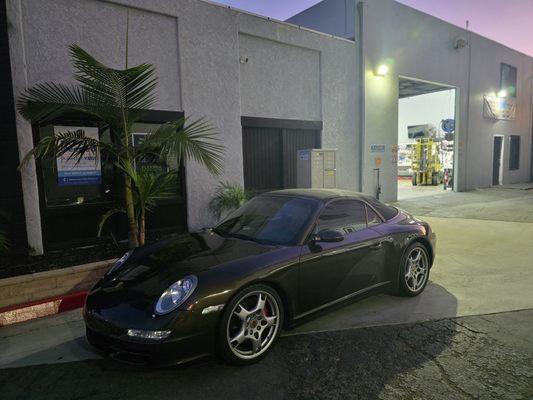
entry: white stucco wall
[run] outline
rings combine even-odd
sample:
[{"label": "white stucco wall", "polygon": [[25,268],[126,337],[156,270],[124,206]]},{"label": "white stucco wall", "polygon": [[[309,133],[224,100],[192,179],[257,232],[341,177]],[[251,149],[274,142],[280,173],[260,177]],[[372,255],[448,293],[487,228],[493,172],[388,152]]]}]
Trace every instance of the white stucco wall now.
[{"label": "white stucco wall", "polygon": [[[323,121],[323,146],[339,148],[339,186],[350,189],[357,188],[357,164],[354,154],[357,148],[357,111],[356,48],[353,42],[262,18],[198,0],[36,0],[8,0],[8,18],[10,22],[10,45],[15,97],[26,87],[42,81],[73,82],[67,46],[76,42],[107,65],[118,68],[125,67],[126,21],[129,13],[129,49],[128,66],[147,61],[155,65],[159,77],[157,109],[183,112],[192,119],[206,117],[219,132],[226,149],[223,176],[213,177],[201,166],[188,161],[186,171],[189,228],[196,230],[213,222],[207,206],[220,179],[243,184],[242,135],[240,119],[242,115],[260,117]],[[28,221],[28,235],[31,243],[40,243],[39,208],[34,166],[30,164],[23,173],[26,216],[34,215],[34,221]],[[20,120],[18,132],[21,152],[26,153],[32,146],[30,125]],[[240,64],[239,57],[244,54],[249,55],[250,63]]]}]

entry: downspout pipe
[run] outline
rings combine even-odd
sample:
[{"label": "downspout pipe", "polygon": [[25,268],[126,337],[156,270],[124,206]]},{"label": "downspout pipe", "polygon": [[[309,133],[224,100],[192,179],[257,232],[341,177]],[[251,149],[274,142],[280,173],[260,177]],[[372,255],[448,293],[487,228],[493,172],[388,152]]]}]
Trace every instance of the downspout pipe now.
[{"label": "downspout pipe", "polygon": [[365,61],[364,38],[364,9],[365,3],[361,1],[357,3],[357,16],[358,36],[359,40],[358,45],[359,69],[358,73],[359,75],[359,147],[356,153],[358,155],[359,165],[358,177],[359,181],[358,190],[363,193],[364,166],[365,164],[364,159],[365,151],[364,153],[365,145],[365,128],[366,124],[365,119]]}]

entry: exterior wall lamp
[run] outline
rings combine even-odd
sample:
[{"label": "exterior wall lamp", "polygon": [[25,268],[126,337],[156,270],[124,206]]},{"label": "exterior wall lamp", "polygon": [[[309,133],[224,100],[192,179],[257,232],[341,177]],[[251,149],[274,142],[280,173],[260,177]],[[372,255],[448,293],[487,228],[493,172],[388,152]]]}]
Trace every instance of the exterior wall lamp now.
[{"label": "exterior wall lamp", "polygon": [[383,77],[387,75],[389,71],[389,67],[385,64],[382,64],[378,66],[375,71],[375,75],[378,76]]}]

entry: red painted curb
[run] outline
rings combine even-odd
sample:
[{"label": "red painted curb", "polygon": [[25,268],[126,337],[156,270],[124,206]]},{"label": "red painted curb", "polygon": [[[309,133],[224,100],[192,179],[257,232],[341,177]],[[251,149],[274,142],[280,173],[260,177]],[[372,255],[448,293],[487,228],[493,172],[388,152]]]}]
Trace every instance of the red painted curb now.
[{"label": "red painted curb", "polygon": [[83,307],[87,295],[87,291],[83,291],[66,295],[49,298],[6,307],[0,309],[0,327],[9,325],[45,316],[53,315]]}]

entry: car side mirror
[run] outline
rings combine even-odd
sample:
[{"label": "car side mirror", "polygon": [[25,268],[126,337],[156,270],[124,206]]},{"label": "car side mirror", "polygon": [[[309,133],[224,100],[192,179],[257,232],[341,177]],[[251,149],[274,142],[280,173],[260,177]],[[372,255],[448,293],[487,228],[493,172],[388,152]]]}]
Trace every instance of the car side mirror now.
[{"label": "car side mirror", "polygon": [[335,230],[323,230],[314,236],[314,241],[317,242],[339,242],[344,240],[344,235],[342,232]]}]

